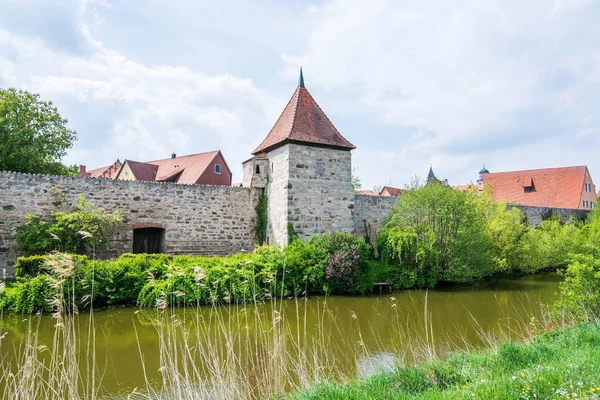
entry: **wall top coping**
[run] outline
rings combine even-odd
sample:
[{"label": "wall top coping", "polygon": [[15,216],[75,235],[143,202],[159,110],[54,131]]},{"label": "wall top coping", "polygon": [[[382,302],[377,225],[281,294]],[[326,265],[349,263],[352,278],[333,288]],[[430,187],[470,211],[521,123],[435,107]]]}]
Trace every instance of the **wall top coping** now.
[{"label": "wall top coping", "polygon": [[0,179],[12,178],[19,179],[32,179],[32,178],[49,181],[53,180],[68,181],[66,180],[77,181],[88,181],[96,183],[111,185],[134,186],[158,186],[166,188],[194,188],[203,189],[201,188],[214,189],[236,191],[240,192],[253,190],[251,188],[235,186],[218,185],[196,184],[182,184],[171,182],[160,182],[128,180],[120,180],[101,178],[74,176],[67,176],[44,174],[35,174],[7,171],[0,171]]}]

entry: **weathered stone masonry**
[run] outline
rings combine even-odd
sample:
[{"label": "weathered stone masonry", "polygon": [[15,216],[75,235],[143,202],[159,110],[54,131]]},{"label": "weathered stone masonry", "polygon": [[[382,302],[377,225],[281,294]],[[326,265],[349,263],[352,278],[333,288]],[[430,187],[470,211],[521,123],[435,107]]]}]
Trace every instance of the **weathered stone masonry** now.
[{"label": "weathered stone masonry", "polygon": [[256,243],[253,228],[254,208],[257,202],[259,190],[251,188],[126,181],[95,179],[79,177],[62,177],[0,172],[0,268],[6,268],[8,275],[14,274],[13,266],[17,256],[16,241],[17,227],[23,225],[25,214],[49,215],[51,211],[68,209],[68,205],[76,202],[78,194],[84,194],[87,201],[110,211],[121,210],[126,219],[105,249],[100,249],[97,255],[103,258],[112,257],[132,250],[133,228],[150,226],[164,228],[164,252],[171,254],[225,255],[241,251],[251,251]]}]

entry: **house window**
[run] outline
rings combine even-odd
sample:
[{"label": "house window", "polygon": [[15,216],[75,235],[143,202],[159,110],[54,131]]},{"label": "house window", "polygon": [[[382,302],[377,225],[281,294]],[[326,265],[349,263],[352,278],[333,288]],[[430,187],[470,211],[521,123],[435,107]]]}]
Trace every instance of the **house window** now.
[{"label": "house window", "polygon": [[528,186],[524,187],[524,193],[531,193],[532,191],[532,186]]},{"label": "house window", "polygon": [[593,202],[591,202],[591,208],[594,209],[595,207],[595,203]]},{"label": "house window", "polygon": [[258,165],[256,165],[255,172],[256,174],[260,174],[260,166]]},{"label": "house window", "polygon": [[216,164],[215,167],[215,173],[217,174],[221,174],[221,166],[220,164]]},{"label": "house window", "polygon": [[589,186],[592,186],[588,183],[585,183],[585,191],[587,192],[591,192],[591,187]]},{"label": "house window", "polygon": [[588,200],[583,200],[583,207],[586,208],[590,205],[589,204]]}]

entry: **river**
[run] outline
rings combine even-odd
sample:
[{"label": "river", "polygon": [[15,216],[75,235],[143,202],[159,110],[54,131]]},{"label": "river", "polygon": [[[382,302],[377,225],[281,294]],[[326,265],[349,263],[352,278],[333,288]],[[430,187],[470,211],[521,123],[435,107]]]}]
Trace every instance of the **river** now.
[{"label": "river", "polygon": [[[147,393],[174,379],[172,374],[165,378],[165,370],[179,371],[184,376],[206,380],[207,385],[231,385],[231,375],[248,386],[240,394],[261,396],[288,390],[291,384],[304,384],[315,379],[365,377],[374,371],[391,369],[395,365],[445,356],[454,351],[483,348],[500,339],[522,339],[535,324],[544,318],[544,306],[554,302],[560,279],[557,275],[539,275],[508,280],[504,279],[472,285],[451,285],[427,291],[407,290],[356,297],[336,296],[327,298],[312,296],[307,299],[279,299],[256,305],[236,305],[159,311],[122,308],[96,310],[93,314],[82,312],[73,321],[77,339],[71,344],[77,348],[77,361],[84,376],[93,353],[100,388],[99,394],[106,397],[125,396],[133,392]],[[2,367],[4,371],[15,369],[26,342],[32,342],[30,331],[37,334],[38,344],[52,346],[55,321],[50,315],[29,317],[15,314],[4,314],[0,323],[5,336],[1,342]],[[88,328],[91,324],[95,334],[94,347],[88,345]]]}]

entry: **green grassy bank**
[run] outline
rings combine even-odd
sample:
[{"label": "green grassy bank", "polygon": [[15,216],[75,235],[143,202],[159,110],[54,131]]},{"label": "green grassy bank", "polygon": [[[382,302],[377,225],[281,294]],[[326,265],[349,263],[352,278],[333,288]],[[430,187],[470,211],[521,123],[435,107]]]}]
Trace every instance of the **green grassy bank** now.
[{"label": "green grassy bank", "polygon": [[317,399],[483,399],[570,399],[577,398],[600,399],[600,322],[563,329],[558,329],[541,334],[525,344],[510,342],[501,344],[497,349],[471,354],[457,354],[445,361],[438,361],[411,367],[399,367],[392,373],[377,374],[363,381],[352,381],[344,384],[322,383],[313,386],[291,397],[298,400]]}]

